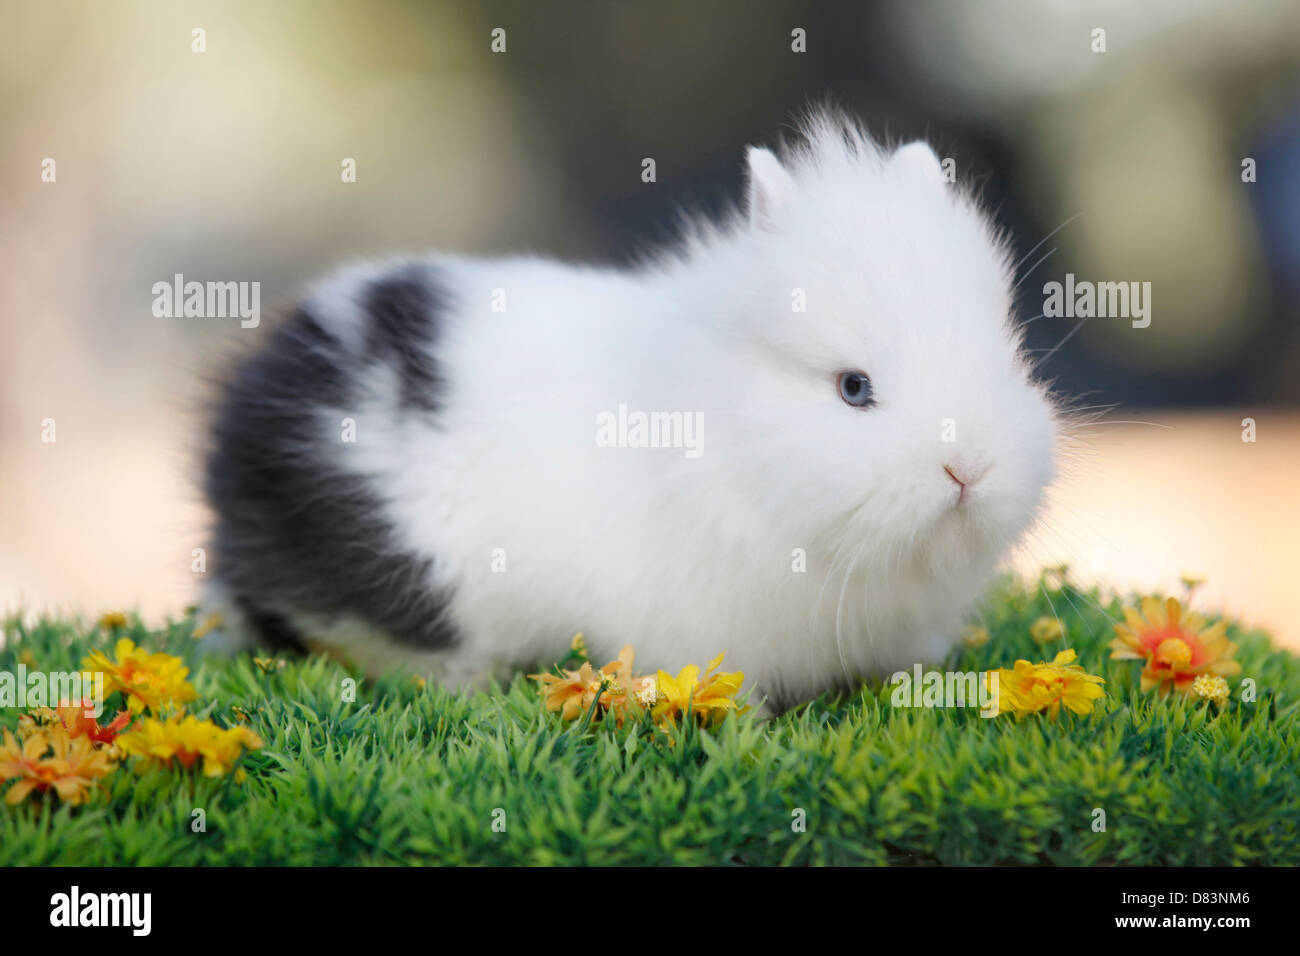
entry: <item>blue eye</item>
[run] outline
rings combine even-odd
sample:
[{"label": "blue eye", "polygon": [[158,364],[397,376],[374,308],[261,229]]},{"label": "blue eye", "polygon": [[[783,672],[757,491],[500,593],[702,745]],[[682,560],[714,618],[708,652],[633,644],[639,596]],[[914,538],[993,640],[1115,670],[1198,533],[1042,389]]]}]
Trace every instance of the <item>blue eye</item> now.
[{"label": "blue eye", "polygon": [[869,377],[866,373],[859,371],[847,371],[839,374],[838,379],[838,386],[840,395],[844,402],[851,406],[863,408],[871,406],[875,404],[872,385]]}]

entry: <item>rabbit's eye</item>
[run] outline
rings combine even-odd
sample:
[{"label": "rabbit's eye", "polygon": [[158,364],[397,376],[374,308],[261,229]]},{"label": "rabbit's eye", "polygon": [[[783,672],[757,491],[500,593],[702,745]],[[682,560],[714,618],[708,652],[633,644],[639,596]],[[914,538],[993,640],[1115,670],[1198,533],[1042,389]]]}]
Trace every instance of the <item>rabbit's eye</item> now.
[{"label": "rabbit's eye", "polygon": [[838,374],[838,385],[840,396],[846,404],[856,407],[869,407],[875,404],[872,385],[869,377],[866,373],[859,371],[848,371]]}]

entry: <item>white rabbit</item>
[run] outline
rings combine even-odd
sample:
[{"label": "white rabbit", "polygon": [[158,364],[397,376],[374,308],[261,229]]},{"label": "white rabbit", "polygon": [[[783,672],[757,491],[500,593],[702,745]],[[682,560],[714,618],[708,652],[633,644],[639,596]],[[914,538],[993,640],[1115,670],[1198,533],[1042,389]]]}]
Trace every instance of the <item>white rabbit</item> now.
[{"label": "white rabbit", "polygon": [[963,619],[990,583],[1000,558],[1034,518],[1053,472],[1057,412],[1025,360],[1012,316],[1009,251],[967,193],[944,181],[937,156],[920,142],[886,153],[850,122],[823,112],[804,122],[801,140],[778,157],[764,148],[748,150],[748,211],[723,224],[695,222],[679,248],[630,271],[520,258],[474,260],[443,255],[350,269],[323,284],[234,373],[216,410],[205,488],[216,513],[209,606],[222,613],[224,642],[326,646],[374,672],[401,667],[458,687],[558,659],[581,630],[597,663],[634,644],[639,673],[703,663],[721,651],[759,698],[783,707],[832,687],[938,660],[958,641]]}]

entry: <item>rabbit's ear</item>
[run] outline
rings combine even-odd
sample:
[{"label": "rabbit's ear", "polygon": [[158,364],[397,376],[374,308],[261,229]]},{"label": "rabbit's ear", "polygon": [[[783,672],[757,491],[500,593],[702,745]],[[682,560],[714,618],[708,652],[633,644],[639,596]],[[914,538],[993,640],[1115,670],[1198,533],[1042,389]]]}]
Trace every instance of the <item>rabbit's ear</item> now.
[{"label": "rabbit's ear", "polygon": [[945,181],[942,166],[939,159],[930,146],[922,141],[916,141],[898,148],[888,161],[889,169],[918,182],[932,182],[937,185],[942,185]]},{"label": "rabbit's ear", "polygon": [[768,149],[750,146],[747,151],[748,185],[748,211],[751,224],[757,228],[771,230],[780,211],[788,201],[794,189],[793,179],[774,154]]}]

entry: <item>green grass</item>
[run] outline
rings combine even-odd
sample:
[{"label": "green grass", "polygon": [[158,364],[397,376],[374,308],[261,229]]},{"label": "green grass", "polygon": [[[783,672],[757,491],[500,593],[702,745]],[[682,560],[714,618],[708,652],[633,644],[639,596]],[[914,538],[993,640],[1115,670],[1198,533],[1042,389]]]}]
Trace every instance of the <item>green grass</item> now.
[{"label": "green grass", "polygon": [[[553,864],[1002,864],[1199,865],[1300,863],[1300,724],[1300,658],[1270,648],[1267,636],[1230,628],[1244,672],[1259,688],[1255,703],[1234,699],[1222,712],[1201,701],[1157,698],[1137,690],[1138,664],[1106,659],[1118,602],[1071,586],[1025,587],[1008,582],[991,599],[982,617],[993,639],[949,662],[958,671],[1010,665],[1018,656],[1038,660],[1070,645],[1088,670],[1106,677],[1107,697],[1088,718],[981,719],[975,710],[894,708],[880,685],[844,699],[821,699],[775,720],[730,719],[714,734],[683,730],[673,745],[646,725],[566,724],[542,710],[532,684],[521,676],[501,691],[460,697],[398,677],[359,682],[355,703],[342,701],[341,681],[351,674],[333,660],[312,656],[266,674],[248,658],[198,660],[190,619],[151,631],[136,620],[123,632],[144,646],[186,656],[200,700],[194,711],[228,724],[244,711],[267,747],[245,758],[246,783],[180,773],[116,773],[87,805],[73,808],[46,798],[0,808],[0,865]],[[96,628],[48,620],[27,628],[10,619],[0,669],[12,671],[25,650],[42,670],[74,669],[89,646],[110,643]],[[1066,641],[1039,648],[1029,636],[1030,624],[1054,609],[1067,625]],[[206,833],[191,830],[195,807],[206,814]],[[1104,833],[1091,829],[1098,807],[1107,814]],[[18,714],[0,711],[0,726],[15,727]],[[795,810],[803,810],[805,833],[792,828]]]}]

